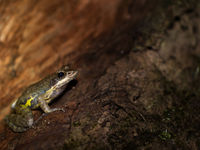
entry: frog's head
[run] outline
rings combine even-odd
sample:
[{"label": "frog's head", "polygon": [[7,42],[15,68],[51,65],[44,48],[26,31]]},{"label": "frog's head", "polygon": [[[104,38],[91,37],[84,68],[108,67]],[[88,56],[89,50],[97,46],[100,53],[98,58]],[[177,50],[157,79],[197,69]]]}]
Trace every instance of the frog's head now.
[{"label": "frog's head", "polygon": [[57,71],[54,75],[54,76],[51,80],[51,86],[54,88],[52,89],[57,89],[61,88],[66,85],[72,80],[76,78],[78,71],[70,70],[69,66],[63,66],[62,68]]}]

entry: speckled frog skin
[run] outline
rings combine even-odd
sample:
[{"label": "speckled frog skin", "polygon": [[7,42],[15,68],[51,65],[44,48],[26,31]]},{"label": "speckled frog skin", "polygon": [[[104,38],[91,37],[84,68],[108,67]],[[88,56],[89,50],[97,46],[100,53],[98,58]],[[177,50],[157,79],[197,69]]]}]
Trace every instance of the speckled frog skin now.
[{"label": "speckled frog skin", "polygon": [[33,118],[32,109],[36,109],[40,107],[45,113],[49,113],[60,110],[65,111],[61,108],[50,108],[48,105],[52,100],[61,94],[66,87],[67,84],[72,80],[76,78],[78,72],[70,70],[68,66],[64,66],[56,72],[48,76],[42,80],[36,83],[29,86],[21,95],[12,105],[12,110],[10,115],[6,116],[5,120],[9,127],[15,132],[23,132],[27,130],[29,128],[33,126]]}]

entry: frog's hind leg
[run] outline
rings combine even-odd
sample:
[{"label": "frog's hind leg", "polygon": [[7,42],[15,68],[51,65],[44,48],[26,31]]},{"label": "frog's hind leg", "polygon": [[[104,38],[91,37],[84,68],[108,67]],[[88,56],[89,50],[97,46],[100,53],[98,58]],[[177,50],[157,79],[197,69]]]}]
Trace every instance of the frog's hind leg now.
[{"label": "frog's hind leg", "polygon": [[5,121],[10,128],[15,132],[23,132],[27,130],[27,128],[22,126],[18,126],[17,123],[18,125],[17,121],[18,123],[18,119],[22,119],[21,116],[15,114],[11,114],[7,116],[6,115]]},{"label": "frog's hind leg", "polygon": [[13,113],[9,115],[5,118],[5,120],[9,127],[15,132],[23,132],[27,130],[28,128],[32,127],[33,123],[33,116],[31,110],[28,108],[17,108],[15,113]]}]

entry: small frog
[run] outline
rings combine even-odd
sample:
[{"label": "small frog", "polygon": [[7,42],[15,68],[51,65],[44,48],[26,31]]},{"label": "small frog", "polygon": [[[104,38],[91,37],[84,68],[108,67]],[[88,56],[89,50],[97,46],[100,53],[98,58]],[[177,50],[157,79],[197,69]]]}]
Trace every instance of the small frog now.
[{"label": "small frog", "polygon": [[10,115],[6,116],[5,120],[9,127],[15,132],[23,132],[32,127],[33,125],[33,118],[32,109],[36,109],[40,107],[45,113],[49,113],[60,110],[63,111],[65,110],[61,108],[50,108],[48,104],[49,103],[63,92],[67,85],[70,81],[76,78],[78,71],[74,71],[70,70],[68,66],[63,66],[62,68],[55,73],[52,74],[48,76],[42,80],[36,83],[29,86],[21,95],[11,106],[12,110]]}]

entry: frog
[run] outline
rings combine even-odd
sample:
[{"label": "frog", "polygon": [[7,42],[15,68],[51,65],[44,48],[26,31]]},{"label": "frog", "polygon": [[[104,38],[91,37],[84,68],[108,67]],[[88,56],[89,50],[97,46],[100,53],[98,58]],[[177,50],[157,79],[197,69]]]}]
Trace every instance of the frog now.
[{"label": "frog", "polygon": [[11,113],[5,117],[5,121],[8,126],[15,132],[24,132],[33,127],[34,123],[34,120],[32,111],[39,108],[45,113],[42,114],[46,114],[51,113],[57,111],[64,111],[64,109],[62,108],[50,108],[49,103],[57,97],[62,94],[69,82],[77,78],[78,71],[70,69],[69,65],[65,65],[55,72],[47,76],[43,79],[37,82],[32,84],[25,89],[19,97],[15,100],[11,106]]}]

